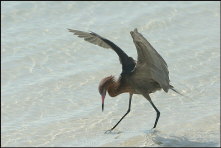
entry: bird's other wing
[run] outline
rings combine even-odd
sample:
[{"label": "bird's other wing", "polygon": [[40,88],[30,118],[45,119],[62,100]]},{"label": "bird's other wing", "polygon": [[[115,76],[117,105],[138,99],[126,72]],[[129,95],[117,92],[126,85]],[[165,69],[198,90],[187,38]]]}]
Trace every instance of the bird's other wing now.
[{"label": "bird's other wing", "polygon": [[93,32],[87,33],[89,32],[77,31],[79,30],[67,29],[75,35],[76,35],[81,38],[84,38],[84,40],[96,45],[97,45],[104,48],[110,48],[112,49],[118,54],[120,62],[121,62],[122,66],[122,71],[125,72],[130,72],[134,70],[135,64],[136,66],[134,59],[130,57],[120,48],[112,42],[109,40],[104,38],[97,34]]},{"label": "bird's other wing", "polygon": [[139,71],[142,72],[147,72],[148,75],[146,77],[155,81],[162,87],[165,92],[168,92],[169,86],[169,73],[166,62],[165,61],[160,55],[152,46],[137,30],[138,29],[133,29],[135,30],[130,32],[137,50],[138,57],[137,62],[136,69],[142,68],[143,69]]}]

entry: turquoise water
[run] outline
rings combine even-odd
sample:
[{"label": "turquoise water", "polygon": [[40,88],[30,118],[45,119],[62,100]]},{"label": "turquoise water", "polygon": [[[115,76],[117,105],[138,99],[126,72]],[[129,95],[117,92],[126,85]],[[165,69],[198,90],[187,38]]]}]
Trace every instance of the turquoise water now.
[{"label": "turquoise water", "polygon": [[[215,2],[1,2],[1,19],[2,23],[1,34],[1,112],[1,146],[7,146],[220,146],[220,38],[220,2]],[[159,91],[151,95],[152,100],[162,113],[155,131],[151,131],[155,118],[155,112],[149,103],[141,95],[134,95],[131,112],[111,134],[103,134],[109,129],[121,118],[128,108],[128,94],[123,94],[113,98],[107,96],[105,103],[105,110],[101,113],[101,99],[97,89],[101,79],[110,75],[119,76],[121,68],[117,55],[112,51],[90,44],[68,32],[67,28],[85,31],[92,31],[112,41],[120,47],[129,55],[136,59],[137,55],[136,50],[129,32],[135,28],[144,35],[167,62],[170,73],[171,84],[188,97],[182,97],[171,91],[167,93]]]}]

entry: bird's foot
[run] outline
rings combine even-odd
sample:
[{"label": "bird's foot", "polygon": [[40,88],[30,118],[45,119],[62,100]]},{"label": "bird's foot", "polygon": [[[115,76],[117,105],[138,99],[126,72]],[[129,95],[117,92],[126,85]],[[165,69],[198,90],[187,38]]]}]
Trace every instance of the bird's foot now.
[{"label": "bird's foot", "polygon": [[112,129],[105,131],[105,134],[108,134],[112,132]]},{"label": "bird's foot", "polygon": [[160,131],[158,130],[157,129],[153,127],[150,131],[152,133],[158,133]]},{"label": "bird's foot", "polygon": [[154,127],[150,130],[153,132],[157,131],[156,128],[157,127]]}]

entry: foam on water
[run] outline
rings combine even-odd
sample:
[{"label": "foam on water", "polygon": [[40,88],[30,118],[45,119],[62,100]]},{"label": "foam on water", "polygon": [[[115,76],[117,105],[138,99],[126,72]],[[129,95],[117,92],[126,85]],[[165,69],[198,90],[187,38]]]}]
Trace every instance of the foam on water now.
[{"label": "foam on water", "polygon": [[[2,146],[220,146],[220,24],[220,2],[1,2],[2,11],[1,16],[2,25],[1,44],[1,112],[1,141]],[[171,84],[187,97],[180,96],[171,91],[166,94],[162,91],[151,94],[152,100],[162,113],[155,131],[150,130],[154,123],[156,113],[149,103],[141,95],[134,95],[132,102],[132,109],[129,115],[118,126],[112,134],[103,134],[109,129],[121,118],[128,108],[128,94],[123,94],[114,98],[107,96],[105,103],[105,110],[101,113],[101,99],[97,89],[99,82],[103,77],[111,75],[118,77],[121,71],[118,56],[111,50],[104,49],[86,42],[69,33],[66,28],[78,29],[84,31],[92,31],[113,41],[129,55],[136,59],[137,55],[136,50],[129,32],[135,28],[145,36],[166,61],[169,67]]]}]

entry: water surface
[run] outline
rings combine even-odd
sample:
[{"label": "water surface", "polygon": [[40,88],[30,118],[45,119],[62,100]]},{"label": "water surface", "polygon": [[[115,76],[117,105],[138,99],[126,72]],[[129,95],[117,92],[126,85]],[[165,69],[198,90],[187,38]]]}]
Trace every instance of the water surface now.
[{"label": "water surface", "polygon": [[[214,2],[1,2],[2,11],[1,16],[2,25],[1,30],[1,98],[1,141],[2,146],[220,146],[220,32],[220,2]],[[117,56],[113,51],[90,44],[68,32],[67,28],[95,32],[111,40],[124,50],[128,55],[136,59],[137,55],[136,50],[129,32],[135,28],[144,35],[167,62],[170,73],[171,84],[188,97],[183,97],[171,91],[167,93],[161,91],[151,94],[151,98],[161,112],[160,118],[156,130],[152,130],[156,114],[154,110],[146,99],[139,95],[134,95],[130,114],[119,125],[112,134],[103,134],[109,129],[121,118],[128,108],[128,94],[123,94],[113,98],[107,96],[105,103],[105,110],[101,113],[101,99],[97,89],[99,83],[102,78],[111,75],[118,77],[121,71],[121,66]]]}]

